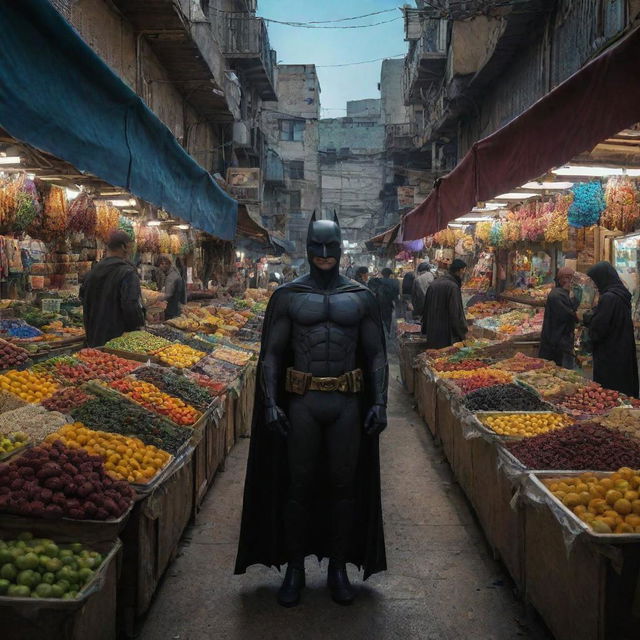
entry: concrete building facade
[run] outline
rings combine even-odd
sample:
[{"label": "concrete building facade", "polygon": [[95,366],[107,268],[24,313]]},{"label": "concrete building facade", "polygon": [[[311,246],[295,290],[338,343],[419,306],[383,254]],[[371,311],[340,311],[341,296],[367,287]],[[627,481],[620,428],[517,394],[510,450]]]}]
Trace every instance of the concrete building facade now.
[{"label": "concrete building facade", "polygon": [[334,211],[338,214],[343,230],[344,240],[350,243],[361,245],[381,223],[383,216],[381,192],[385,179],[385,129],[381,114],[381,102],[378,98],[347,102],[347,117],[320,120],[319,133],[320,166],[322,185],[322,206],[326,216],[332,215]]},{"label": "concrete building facade", "polygon": [[[57,0],[54,4],[78,31],[81,36],[118,76],[138,94],[171,131],[182,146],[203,168],[224,178],[229,167],[265,168],[266,147],[260,114],[264,100],[275,105],[275,52],[271,50],[265,21],[255,15],[256,0],[154,0],[153,4],[140,0]],[[263,189],[262,172],[260,185],[255,189],[251,201],[259,209]],[[230,188],[231,193],[242,203],[244,196]]]},{"label": "concrete building facade", "polygon": [[294,257],[299,259],[306,255],[305,243],[307,223],[313,211],[320,211],[322,200],[318,147],[319,141],[320,87],[315,66],[310,65],[278,65],[276,71],[276,90],[279,102],[264,102],[262,109],[262,124],[266,138],[265,185],[262,212],[263,219],[268,228],[283,234],[295,247]]}]

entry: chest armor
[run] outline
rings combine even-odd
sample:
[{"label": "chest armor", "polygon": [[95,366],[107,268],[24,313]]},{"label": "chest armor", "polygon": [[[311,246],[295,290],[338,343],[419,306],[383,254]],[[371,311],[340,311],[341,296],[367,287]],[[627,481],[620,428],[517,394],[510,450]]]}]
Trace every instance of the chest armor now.
[{"label": "chest armor", "polygon": [[352,291],[330,295],[325,295],[318,293],[298,293],[292,297],[289,312],[292,323],[294,366],[299,370],[312,373],[319,376],[336,376],[355,368],[355,355],[359,338],[359,325],[365,313],[363,296]]}]

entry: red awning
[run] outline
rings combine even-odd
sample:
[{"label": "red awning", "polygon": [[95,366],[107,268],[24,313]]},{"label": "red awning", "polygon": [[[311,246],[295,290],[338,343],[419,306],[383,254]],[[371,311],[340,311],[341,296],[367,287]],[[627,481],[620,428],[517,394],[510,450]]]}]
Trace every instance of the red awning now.
[{"label": "red awning", "polygon": [[365,246],[371,251],[375,250],[375,249],[389,245],[395,240],[400,228],[400,222],[392,227],[365,242]]},{"label": "red awning", "polygon": [[439,181],[436,187],[423,202],[404,217],[402,240],[416,239],[435,233],[456,217],[466,214],[479,202],[489,200],[502,193],[508,192],[560,165],[565,164],[577,155],[591,150],[601,141],[640,121],[640,26],[562,83],[509,123],[491,135],[475,143],[455,169]]}]

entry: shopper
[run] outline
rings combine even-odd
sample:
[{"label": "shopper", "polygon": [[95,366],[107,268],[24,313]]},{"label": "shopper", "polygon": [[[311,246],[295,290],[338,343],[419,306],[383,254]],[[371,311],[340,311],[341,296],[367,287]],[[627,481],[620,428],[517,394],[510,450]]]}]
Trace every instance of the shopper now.
[{"label": "shopper", "polygon": [[424,308],[424,303],[427,290],[435,278],[430,268],[430,262],[427,260],[419,264],[417,271],[417,276],[414,281],[412,288],[412,295],[413,317],[416,319],[421,319]]},{"label": "shopper", "polygon": [[415,281],[416,275],[413,270],[408,270],[403,277],[401,287],[401,312],[397,315],[401,315],[406,322],[411,322],[412,296],[413,285]]},{"label": "shopper", "polygon": [[181,315],[182,305],[186,304],[186,287],[183,279],[177,268],[173,263],[170,256],[166,255],[161,255],[157,262],[159,268],[165,276],[163,291],[163,295],[160,300],[166,301],[167,305],[165,311],[165,320],[174,318]]},{"label": "shopper", "polygon": [[609,262],[599,262],[586,273],[593,280],[599,290],[599,303],[593,311],[585,314],[584,322],[588,329],[593,348],[593,380],[606,388],[616,390],[629,396],[638,397],[638,370],[635,341],[631,310],[631,295],[623,283],[614,267]]},{"label": "shopper", "polygon": [[384,268],[381,272],[382,276],[376,289],[375,294],[380,306],[383,323],[387,332],[387,336],[391,334],[392,321],[394,309],[398,301],[400,294],[400,285],[398,280],[392,277],[393,273],[390,268]]},{"label": "shopper", "polygon": [[92,347],[102,346],[111,339],[119,336],[126,332],[140,328],[145,322],[144,310],[141,301],[140,281],[134,265],[128,260],[131,246],[131,238],[123,231],[114,231],[109,237],[106,257],[95,265],[87,275],[80,289],[80,298],[83,304],[83,316],[87,346]]},{"label": "shopper", "polygon": [[468,330],[462,302],[461,289],[462,279],[466,270],[466,263],[459,259],[454,259],[447,273],[433,282],[426,291],[422,320],[422,333],[427,335],[427,348],[432,349],[443,348],[464,340]]},{"label": "shopper", "polygon": [[556,287],[549,293],[545,308],[539,353],[539,357],[553,361],[559,366],[569,369],[573,369],[575,364],[574,355],[575,326],[577,319],[576,310],[579,304],[579,300],[570,298],[571,285],[575,271],[567,266],[558,270],[555,281]]},{"label": "shopper", "polygon": [[368,268],[364,266],[361,266],[356,269],[355,276],[354,280],[358,283],[364,286],[368,286],[368,272],[369,274]]}]

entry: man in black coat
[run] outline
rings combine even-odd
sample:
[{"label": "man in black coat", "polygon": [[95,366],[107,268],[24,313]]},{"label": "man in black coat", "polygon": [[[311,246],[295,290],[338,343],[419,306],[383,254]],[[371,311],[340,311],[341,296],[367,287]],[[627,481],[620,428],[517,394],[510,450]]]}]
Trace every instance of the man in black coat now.
[{"label": "man in black coat", "polygon": [[462,279],[466,270],[466,263],[459,259],[455,259],[449,268],[448,272],[433,282],[427,289],[422,317],[422,333],[426,335],[427,349],[440,349],[464,340],[468,331],[461,294]]},{"label": "man in black coat", "polygon": [[383,268],[381,272],[382,277],[379,282],[375,293],[379,303],[383,322],[388,335],[390,335],[392,326],[393,312],[400,295],[400,285],[398,280],[391,277],[393,273],[390,268]]},{"label": "man in black coat", "polygon": [[87,346],[92,347],[103,346],[106,342],[127,332],[135,330],[143,326],[145,322],[144,310],[141,301],[140,279],[134,266],[128,259],[132,239],[123,231],[115,231],[109,237],[106,257],[95,265],[87,275],[80,289],[80,298],[83,304],[83,316]]},{"label": "man in black coat", "polygon": [[599,262],[586,273],[593,280],[599,290],[599,303],[592,313],[585,314],[584,322],[588,329],[593,348],[593,380],[606,388],[616,390],[629,396],[638,397],[639,390],[638,373],[635,339],[631,311],[631,294],[622,282],[617,272],[609,262]]},{"label": "man in black coat", "polygon": [[571,284],[575,271],[568,267],[564,267],[558,270],[556,277],[556,287],[550,292],[546,301],[539,353],[539,357],[555,362],[558,366],[570,369],[574,368],[574,354],[575,326],[577,319],[576,310],[579,304],[579,300],[570,298]]},{"label": "man in black coat", "polygon": [[316,221],[314,213],[310,223],[307,244],[310,274],[278,288],[271,298],[265,315],[245,489],[241,531],[235,573],[243,573],[252,563],[278,567],[287,562],[287,571],[278,594],[278,603],[288,607],[297,605],[305,582],[305,556],[329,557],[328,585],[335,602],[349,605],[356,596],[346,573],[347,561],[364,569],[364,578],[386,568],[380,492],[378,435],[387,425],[386,411],[388,371],[385,342],[378,304],[369,289],[340,275],[341,235],[337,219]]}]

